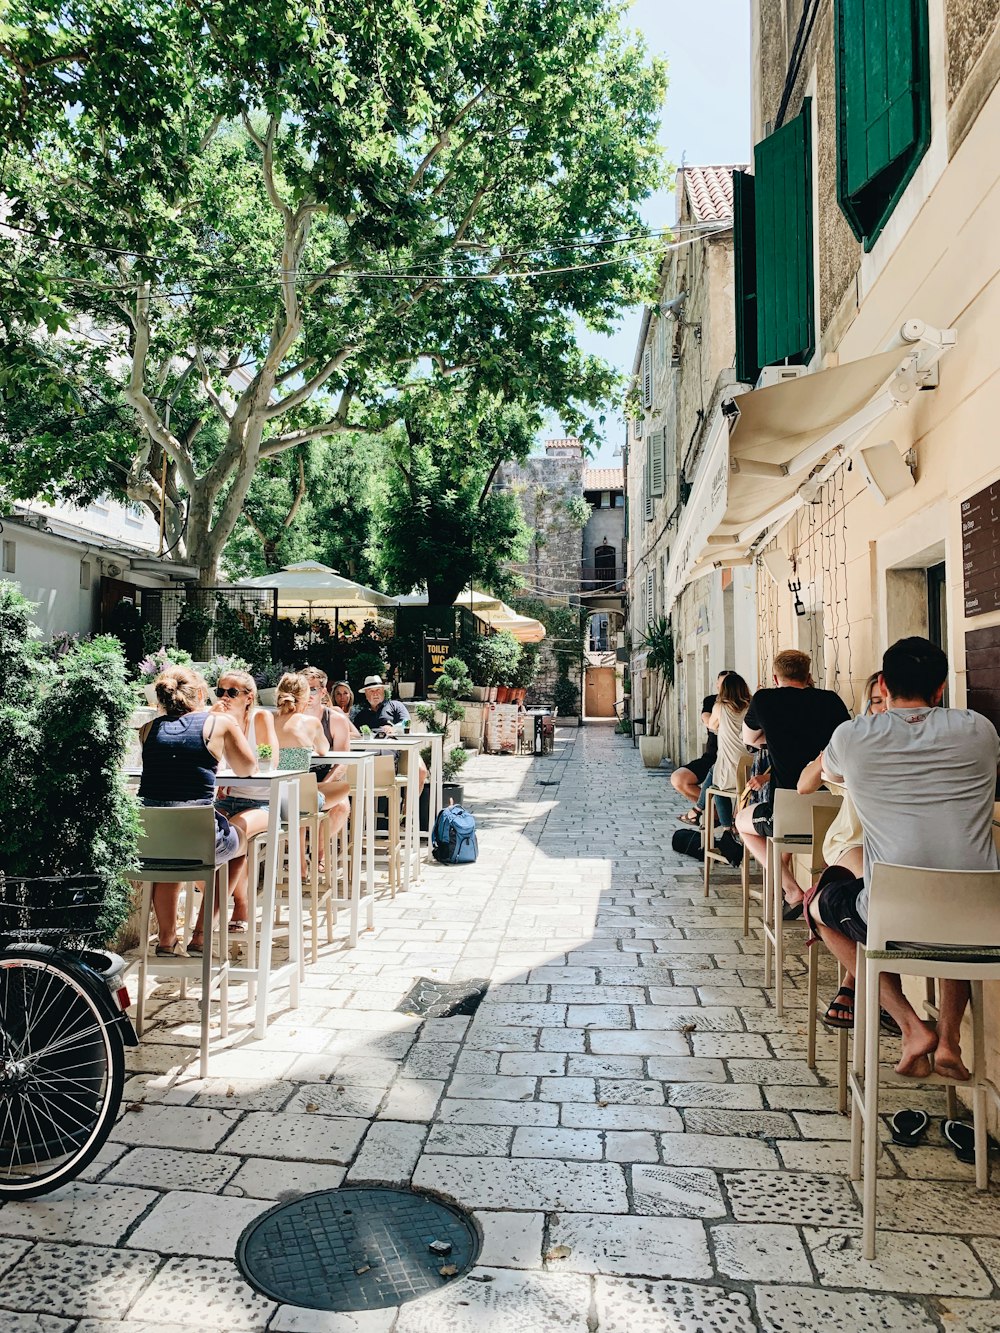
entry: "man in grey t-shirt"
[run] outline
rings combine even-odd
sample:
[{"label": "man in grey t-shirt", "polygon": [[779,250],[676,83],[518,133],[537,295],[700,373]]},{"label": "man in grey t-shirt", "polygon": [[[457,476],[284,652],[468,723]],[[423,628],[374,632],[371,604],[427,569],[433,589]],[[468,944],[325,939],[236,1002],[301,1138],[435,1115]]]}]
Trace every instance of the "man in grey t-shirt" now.
[{"label": "man in grey t-shirt", "polygon": [[[823,771],[834,781],[844,784],[855,806],[864,836],[864,879],[837,879],[821,887],[810,906],[811,919],[819,926],[823,940],[842,963],[853,972],[856,942],[866,940],[870,869],[875,862],[952,870],[991,870],[999,868],[991,832],[1000,743],[992,722],[975,712],[939,707],[949,667],[944,653],[924,638],[908,638],[895,643],[884,655],[880,683],[889,707],[884,714],[857,718],[838,726],[823,754]],[[881,1002],[901,1026],[904,1050],[896,1072],[926,1078],[932,1053],[937,1071],[952,1078],[969,1078],[959,1050],[960,1023],[969,995],[968,983],[941,981],[940,1015],[936,1031],[920,1019],[904,996],[898,976],[884,975]]]}]

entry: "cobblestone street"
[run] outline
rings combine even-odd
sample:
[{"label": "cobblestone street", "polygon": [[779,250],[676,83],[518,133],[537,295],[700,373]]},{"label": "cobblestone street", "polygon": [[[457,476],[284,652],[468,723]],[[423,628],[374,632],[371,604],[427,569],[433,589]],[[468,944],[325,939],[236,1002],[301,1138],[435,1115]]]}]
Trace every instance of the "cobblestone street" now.
[{"label": "cobblestone street", "polygon": [[[877,1262],[861,1259],[859,1199],[847,1176],[848,1121],[836,1114],[836,1037],[820,1029],[817,1073],[805,1064],[804,932],[794,931],[783,1021],[763,988],[758,933],[742,939],[738,876],[726,873],[706,901],[698,867],[668,850],[680,805],[665,770],[646,772],[628,739],[599,726],[559,732],[554,759],[479,756],[467,767],[466,800],[479,819],[480,859],[474,867],[428,867],[410,893],[379,901],[375,932],[347,950],[342,917],[335,943],[308,972],[298,1011],[276,996],[266,1040],[253,1043],[243,987],[234,988],[235,1019],[227,1049],[214,1046],[209,1081],[196,1079],[197,1005],[166,986],[156,992],[154,1025],[131,1057],[125,1109],[111,1141],[84,1180],[42,1200],[0,1207],[0,1325],[5,1333],[149,1333],[183,1328],[275,1330],[281,1333],[665,1333],[840,1330],[996,1330],[1000,1325],[1000,1210],[940,1139],[943,1094],[889,1087],[881,1110],[920,1106],[935,1115],[926,1147],[882,1150]],[[270,1304],[245,1285],[232,1260],[240,1232],[278,1199],[344,1182],[410,1183],[471,1209],[484,1236],[477,1268],[439,1293],[393,1310],[339,1316]],[[417,1020],[396,1008],[419,976],[491,980],[476,1017]],[[820,979],[821,1000],[833,993],[829,966]]]}]

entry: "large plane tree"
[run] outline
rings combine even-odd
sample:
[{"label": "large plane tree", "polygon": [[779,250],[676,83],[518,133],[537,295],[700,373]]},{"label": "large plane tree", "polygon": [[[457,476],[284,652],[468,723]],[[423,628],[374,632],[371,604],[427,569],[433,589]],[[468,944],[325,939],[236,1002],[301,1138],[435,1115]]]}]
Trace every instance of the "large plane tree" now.
[{"label": "large plane tree", "polygon": [[[262,0],[251,7],[228,0],[76,0],[43,12],[27,0],[9,0],[0,27],[0,266],[10,298],[0,312],[0,392],[55,400],[107,430],[115,423],[63,370],[96,353],[135,424],[117,438],[115,466],[128,496],[164,513],[168,549],[212,584],[260,463],[306,442],[350,432],[380,432],[406,416],[410,394],[461,382],[472,406],[480,394],[556,410],[568,428],[585,428],[586,410],[609,394],[613,373],[577,346],[579,323],[605,329],[646,291],[657,257],[641,239],[640,203],[661,180],[655,133],[665,71],[625,29],[619,0]],[[97,476],[108,445],[76,429],[47,434],[42,453],[26,439],[1,441],[7,491],[23,494],[46,472],[55,493],[80,471]]]}]

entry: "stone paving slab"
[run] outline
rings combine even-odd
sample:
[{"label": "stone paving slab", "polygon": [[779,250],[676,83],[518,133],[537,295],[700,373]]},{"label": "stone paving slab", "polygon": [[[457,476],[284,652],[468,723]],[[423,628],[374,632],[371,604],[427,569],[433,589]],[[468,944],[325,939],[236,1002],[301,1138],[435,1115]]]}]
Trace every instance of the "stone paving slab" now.
[{"label": "stone paving slab", "polygon": [[[1000,1327],[1000,1214],[994,1190],[984,1196],[941,1138],[942,1091],[890,1081],[881,1091],[878,1260],[861,1258],[859,1193],[847,1176],[847,1122],[836,1113],[837,1036],[820,1029],[816,1070],[806,1066],[803,931],[790,932],[783,1019],[762,984],[759,923],[743,938],[738,876],[720,869],[706,900],[699,870],[668,848],[674,813],[682,807],[663,771],[646,771],[626,739],[597,727],[559,733],[554,760],[479,756],[466,767],[467,800],[479,818],[480,858],[474,867],[427,867],[408,893],[378,901],[375,929],[348,950],[342,929],[307,972],[298,1011],[279,989],[264,1041],[255,1043],[244,988],[234,985],[231,1038],[213,1049],[210,1079],[197,1078],[197,998],[180,1001],[168,980],[152,989],[148,1039],[127,1054],[129,1106],[82,1180],[43,1199],[0,1207],[0,1333],[189,1333],[194,1329],[299,1333],[707,1333],[996,1332]],[[272,1304],[249,1289],[232,1260],[242,1227],[278,1200],[359,1181],[417,1185],[469,1207],[483,1237],[478,1267],[431,1298],[381,1311],[335,1315]],[[487,975],[493,982],[477,1014],[423,1021],[395,1010],[420,975],[449,981]],[[934,1121],[924,1145],[912,1151],[887,1146],[886,1115],[906,1105],[927,1110]],[[836,989],[832,964],[821,962],[820,1000]]]}]

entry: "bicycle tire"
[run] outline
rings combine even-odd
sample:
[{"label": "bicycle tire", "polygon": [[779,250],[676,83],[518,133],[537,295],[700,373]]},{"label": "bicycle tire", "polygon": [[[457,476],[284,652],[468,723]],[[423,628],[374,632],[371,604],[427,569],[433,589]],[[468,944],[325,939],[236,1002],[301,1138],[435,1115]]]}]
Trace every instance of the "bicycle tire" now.
[{"label": "bicycle tire", "polygon": [[30,1198],[45,1194],[78,1176],[96,1156],[108,1138],[120,1104],[126,1075],[123,1040],[94,996],[93,987],[68,958],[15,949],[0,950],[0,1199]]}]

